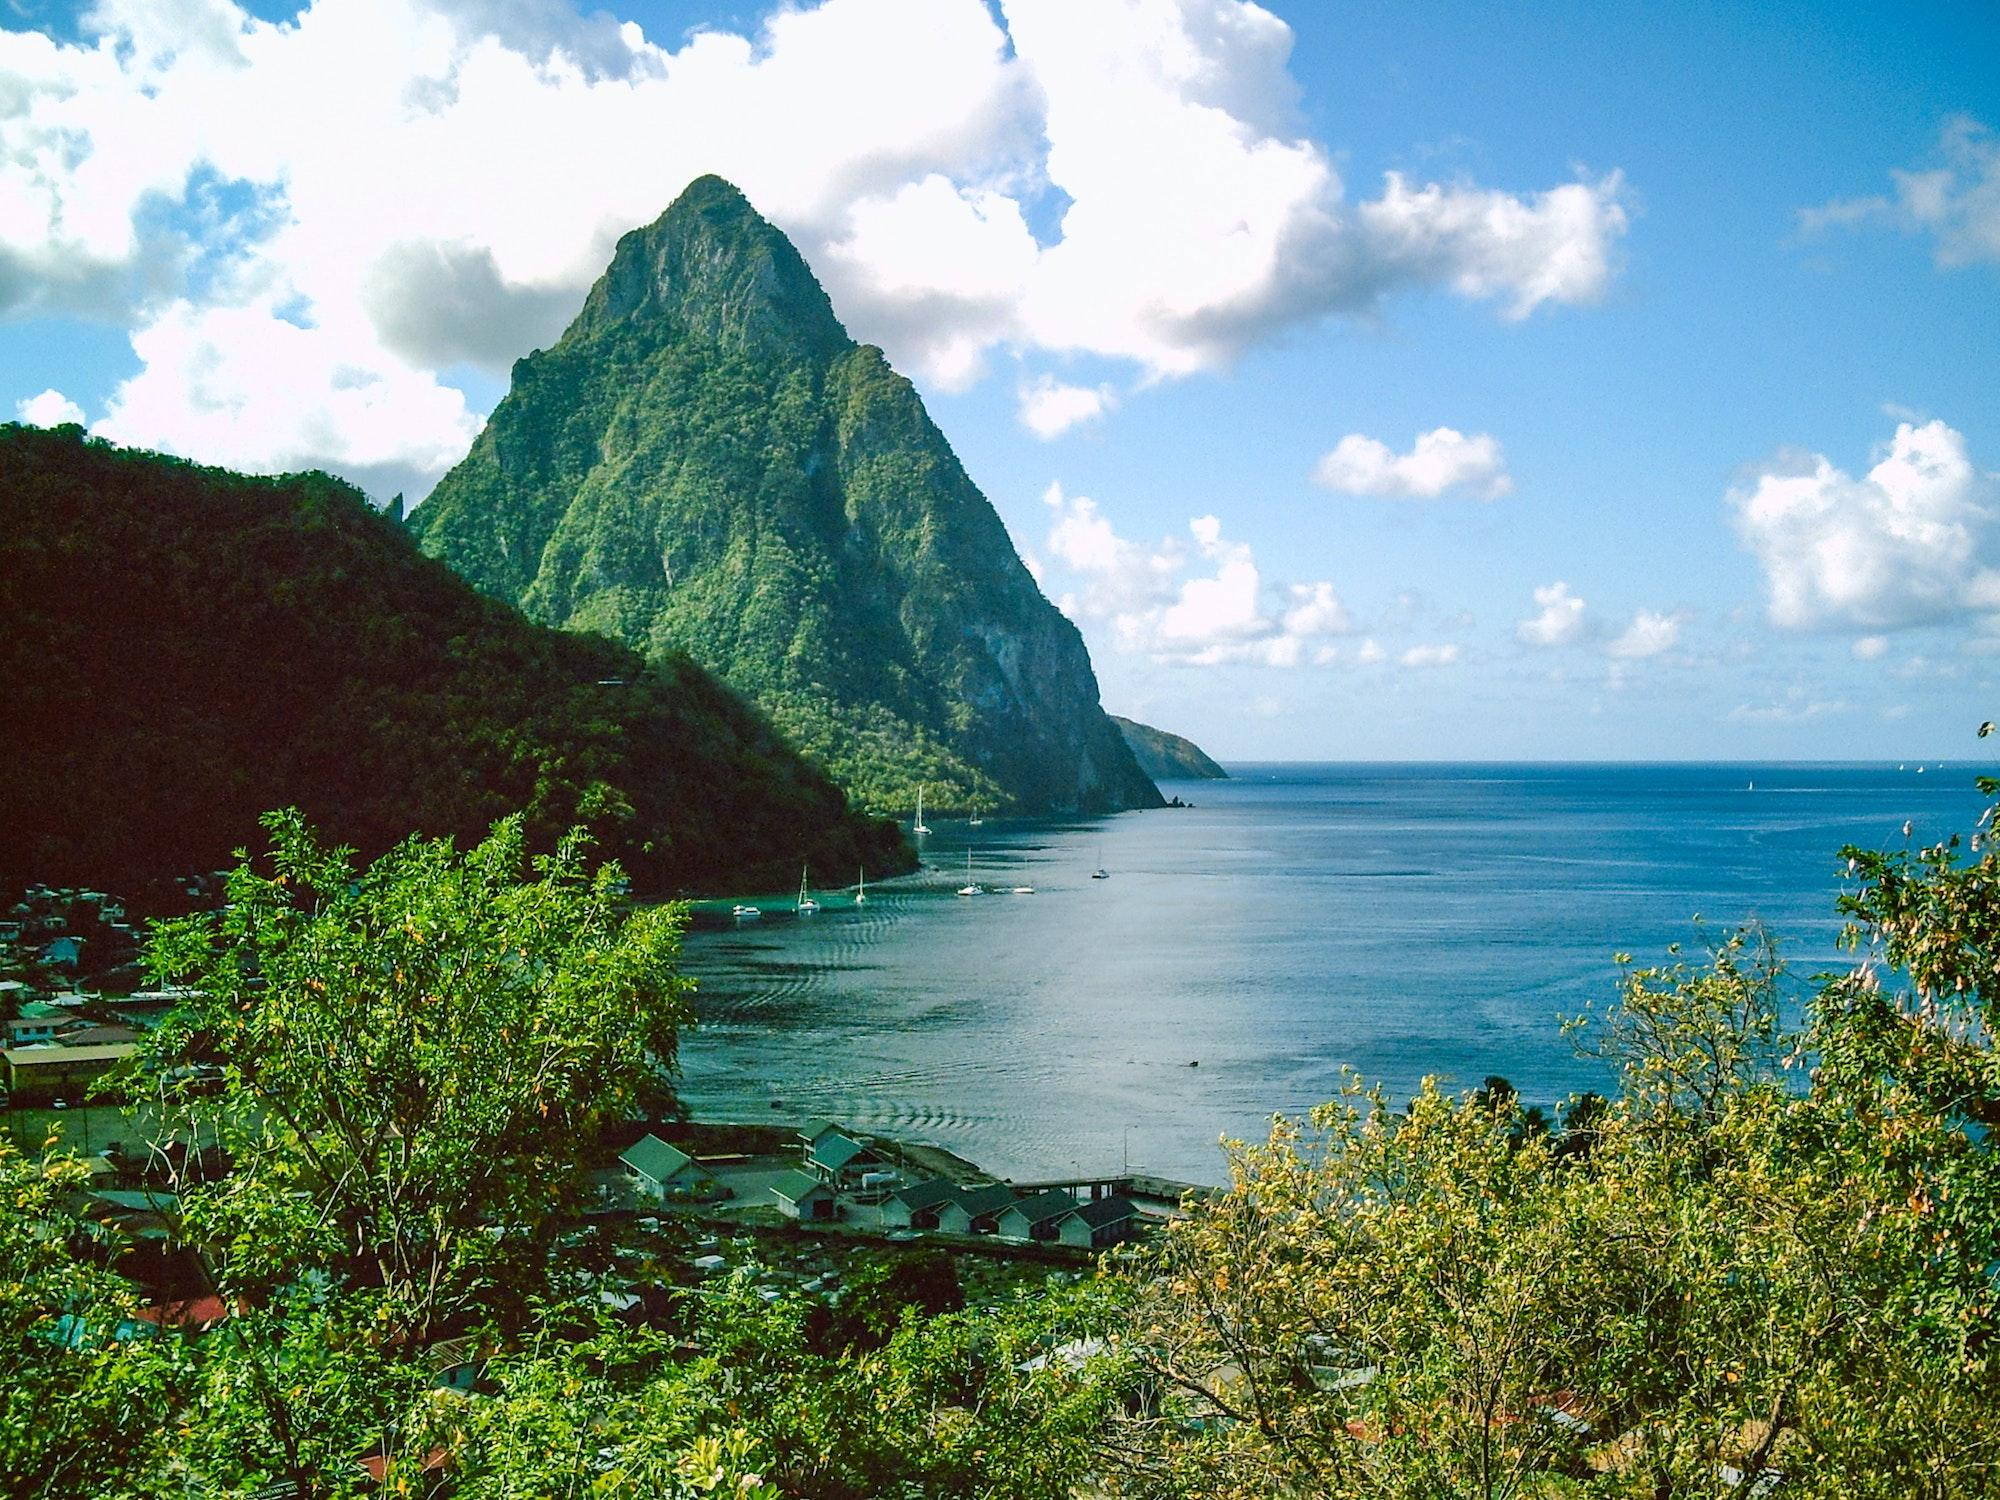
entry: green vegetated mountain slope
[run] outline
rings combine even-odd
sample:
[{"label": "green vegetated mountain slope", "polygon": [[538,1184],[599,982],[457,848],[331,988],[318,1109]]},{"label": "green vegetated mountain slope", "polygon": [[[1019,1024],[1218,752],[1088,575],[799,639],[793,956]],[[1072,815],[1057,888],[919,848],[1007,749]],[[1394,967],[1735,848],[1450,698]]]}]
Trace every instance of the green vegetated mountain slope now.
[{"label": "green vegetated mountain slope", "polygon": [[796,880],[801,859],[832,880],[910,862],[896,828],[851,813],[843,793],[735,695],[687,659],[663,654],[648,664],[620,644],[534,625],[420,553],[406,533],[347,485],[321,474],[256,479],[84,439],[80,430],[1,427],[0,438],[0,672],[9,705],[0,742],[0,884],[37,879],[128,889],[160,875],[222,866],[233,847],[258,842],[258,814],[296,803],[332,837],[373,853],[414,830],[470,837],[507,812],[525,809],[540,842],[585,819],[644,891]]},{"label": "green vegetated mountain slope", "polygon": [[1038,591],[995,512],[964,471],[913,389],[874,348],[853,343],[797,250],[727,182],[701,178],[652,225],[629,235],[559,343],[516,363],[511,389],[464,460],[409,519],[427,551],[544,623],[606,633],[654,657],[682,650],[754,700],[785,734],[873,809],[907,811],[920,784],[931,807],[1012,806],[1024,811],[1101,811],[1159,804],[1160,797],[1099,705],[1096,682],[1079,632]]},{"label": "green vegetated mountain slope", "polygon": [[1228,779],[1228,773],[1190,739],[1112,714],[1112,720],[1131,748],[1142,769],[1154,780],[1198,779]]}]

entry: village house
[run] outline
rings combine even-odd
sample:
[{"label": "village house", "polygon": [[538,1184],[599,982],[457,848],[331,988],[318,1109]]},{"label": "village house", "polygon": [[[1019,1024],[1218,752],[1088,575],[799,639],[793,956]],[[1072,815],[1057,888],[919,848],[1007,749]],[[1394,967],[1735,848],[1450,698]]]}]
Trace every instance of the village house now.
[{"label": "village house", "polygon": [[808,1221],[830,1220],[836,1217],[838,1209],[837,1196],[824,1181],[803,1171],[793,1170],[784,1173],[771,1184],[771,1190],[780,1212],[791,1218]]},{"label": "village house", "polygon": [[932,1229],[937,1227],[939,1210],[960,1190],[954,1184],[942,1178],[899,1188],[890,1194],[880,1207],[880,1222],[883,1228]]},{"label": "village house", "polygon": [[863,1176],[882,1170],[887,1165],[882,1157],[871,1148],[837,1131],[831,1131],[822,1135],[808,1146],[804,1163],[806,1170],[836,1190],[855,1190],[861,1188]]},{"label": "village house", "polygon": [[839,1128],[834,1122],[819,1118],[813,1118],[803,1123],[797,1132],[797,1137],[801,1144],[802,1157],[809,1156],[813,1148],[821,1138],[838,1132]]},{"label": "village house", "polygon": [[648,1134],[620,1154],[619,1160],[624,1165],[627,1177],[637,1191],[658,1199],[703,1200],[716,1195],[717,1185],[712,1176],[693,1157],[653,1135]]},{"label": "village house", "polygon": [[136,1050],[135,1043],[118,1043],[88,1047],[66,1047],[51,1042],[23,1048],[7,1048],[0,1056],[5,1062],[6,1088],[10,1095],[34,1097],[70,1097],[79,1094],[89,1083],[131,1057]]},{"label": "village house", "polygon": [[937,1211],[937,1227],[942,1232],[964,1236],[994,1232],[996,1217],[1017,1200],[1012,1190],[1001,1183],[986,1187],[957,1189],[949,1201],[941,1205]]},{"label": "village house", "polygon": [[1074,1212],[1078,1206],[1076,1200],[1068,1194],[1057,1191],[1047,1191],[1028,1198],[1017,1200],[995,1216],[995,1232],[1002,1238],[1019,1241],[1051,1240],[1056,1237],[1058,1220]]},{"label": "village house", "polygon": [[1103,1248],[1131,1237],[1141,1229],[1141,1217],[1136,1206],[1123,1197],[1112,1196],[1081,1204],[1057,1222],[1055,1238],[1062,1244],[1080,1248]]},{"label": "village house", "polygon": [[7,1046],[18,1048],[39,1045],[53,1041],[61,1031],[84,1024],[71,1010],[42,1001],[29,1001],[20,1006],[18,1015],[7,1023]]}]

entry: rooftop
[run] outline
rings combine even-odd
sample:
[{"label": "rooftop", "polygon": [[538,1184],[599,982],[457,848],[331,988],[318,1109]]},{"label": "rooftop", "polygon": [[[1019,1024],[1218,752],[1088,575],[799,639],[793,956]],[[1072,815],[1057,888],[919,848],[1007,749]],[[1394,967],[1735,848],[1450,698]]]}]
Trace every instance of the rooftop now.
[{"label": "rooftop", "polygon": [[668,1182],[692,1162],[692,1158],[685,1152],[649,1133],[620,1154],[619,1159],[635,1171],[657,1182]]},{"label": "rooftop", "polygon": [[955,1184],[943,1178],[914,1184],[898,1190],[891,1195],[892,1199],[913,1211],[920,1211],[938,1206],[952,1199],[960,1190]]},{"label": "rooftop", "polygon": [[975,1219],[999,1212],[1017,1201],[1012,1190],[1003,1184],[995,1184],[984,1187],[956,1189],[950,1199]]},{"label": "rooftop", "polygon": [[1102,1228],[1137,1216],[1139,1211],[1133,1203],[1123,1197],[1113,1196],[1083,1203],[1076,1208],[1075,1215],[1092,1228]]},{"label": "rooftop", "polygon": [[52,1065],[71,1066],[81,1063],[117,1061],[130,1056],[136,1051],[136,1043],[125,1042],[94,1046],[67,1047],[53,1044],[39,1044],[31,1047],[6,1049],[3,1054],[8,1064],[17,1068]]},{"label": "rooftop", "polygon": [[838,1132],[820,1137],[811,1148],[812,1159],[819,1165],[835,1171],[865,1155],[872,1156],[872,1149]]},{"label": "rooftop", "polygon": [[789,1170],[771,1182],[772,1193],[791,1202],[801,1202],[815,1193],[826,1193],[831,1192],[822,1181],[802,1171]]},{"label": "rooftop", "polygon": [[1018,1201],[1003,1211],[1022,1214],[1031,1226],[1062,1217],[1077,1210],[1077,1200],[1065,1193],[1052,1190]]}]

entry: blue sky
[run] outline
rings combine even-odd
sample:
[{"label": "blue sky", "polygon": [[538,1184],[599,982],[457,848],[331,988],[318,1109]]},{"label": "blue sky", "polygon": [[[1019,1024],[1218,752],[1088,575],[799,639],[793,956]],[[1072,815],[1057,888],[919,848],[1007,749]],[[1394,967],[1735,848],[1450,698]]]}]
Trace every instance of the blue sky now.
[{"label": "blue sky", "polygon": [[1991,7],[1296,5],[839,0],[772,16],[763,7],[630,3],[582,14],[562,0],[337,0],[240,8],[226,0],[111,0],[96,9],[0,0],[0,142],[0,413],[83,417],[108,435],[248,468],[334,467],[378,493],[419,493],[464,449],[518,353],[554,337],[613,240],[703,169],[731,174],[806,250],[854,331],[890,350],[1091,647],[1108,706],[1193,735],[1224,758],[1964,757],[1993,703],[2000,625],[2000,103],[2000,16]]}]

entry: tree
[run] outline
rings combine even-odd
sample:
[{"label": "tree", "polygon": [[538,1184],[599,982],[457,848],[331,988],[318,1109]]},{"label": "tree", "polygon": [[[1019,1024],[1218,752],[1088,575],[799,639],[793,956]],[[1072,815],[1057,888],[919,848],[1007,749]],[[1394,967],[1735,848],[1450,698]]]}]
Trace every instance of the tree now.
[{"label": "tree", "polygon": [[674,1061],[689,985],[674,971],[683,911],[664,906],[621,915],[616,867],[587,871],[583,839],[573,834],[554,855],[527,860],[519,820],[502,820],[487,840],[460,856],[447,841],[408,840],[363,870],[343,850],[324,848],[295,811],[265,818],[273,842],[263,869],[245,859],[228,879],[226,909],[161,925],[148,958],[161,982],[188,986],[194,998],[147,1044],[140,1088],[187,1139],[214,1140],[230,1167],[213,1181],[176,1171],[188,1238],[208,1254],[226,1293],[259,1299],[307,1266],[327,1267],[343,1284],[370,1289],[387,1336],[417,1341],[494,1290],[490,1274],[515,1243],[535,1244],[553,1212],[576,1199],[586,1157],[601,1128],[661,1094]]},{"label": "tree", "polygon": [[[1192,1208],[1143,1266],[1138,1340],[1161,1397],[1124,1438],[1147,1456],[1130,1489],[1155,1494],[1312,1493],[1339,1496],[1711,1495],[1782,1482],[1785,1493],[1853,1498],[2000,1493],[1995,1276],[2000,1216],[1991,1145],[1968,1111],[1967,1073],[1936,1071],[1943,1018],[1921,998],[1887,1002],[1880,964],[1825,982],[1801,1034],[1782,1026],[1783,967],[1754,929],[1719,942],[1704,963],[1627,970],[1617,1003],[1575,1025],[1581,1046],[1618,1066],[1616,1098],[1573,1105],[1556,1142],[1520,1128],[1518,1101],[1496,1084],[1453,1098],[1427,1082],[1403,1111],[1357,1084],[1302,1122],[1279,1120],[1266,1145],[1231,1147],[1231,1189]],[[1944,964],[1982,961],[1994,891],[1937,864],[1887,895],[1873,866],[1848,908],[1864,919],[1855,941],[1877,947],[1935,993]],[[1961,1027],[1952,1043],[1976,1049],[1985,1033]]]}]

